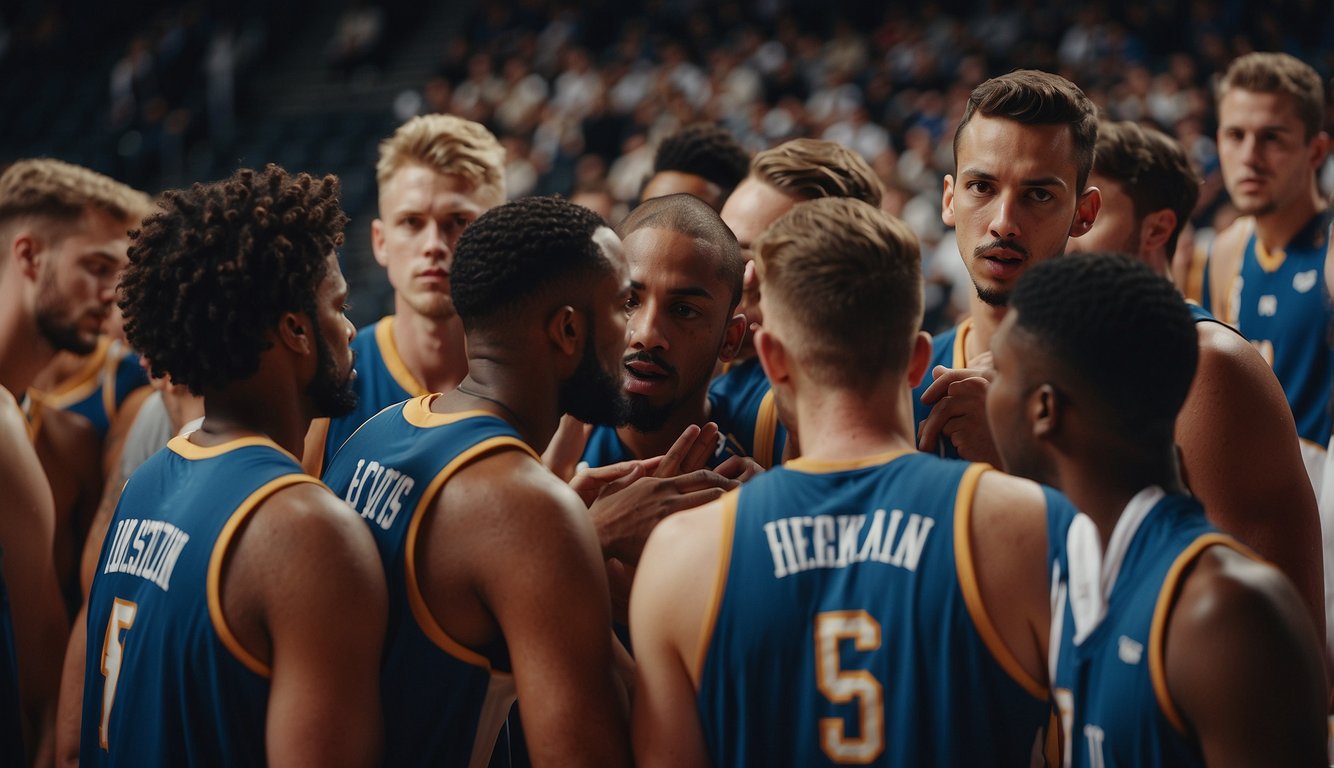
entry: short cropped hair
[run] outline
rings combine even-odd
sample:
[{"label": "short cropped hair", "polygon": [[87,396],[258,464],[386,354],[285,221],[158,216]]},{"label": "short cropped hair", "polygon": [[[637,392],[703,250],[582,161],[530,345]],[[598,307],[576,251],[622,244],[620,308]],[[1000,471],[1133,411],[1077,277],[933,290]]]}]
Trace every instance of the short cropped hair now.
[{"label": "short cropped hair", "polygon": [[125,314],[125,333],[132,346],[151,361],[154,376],[167,375],[197,395],[249,377],[258,370],[261,353],[273,344],[268,335],[286,312],[316,312],[315,290],[327,271],[327,258],[343,241],[343,229],[348,219],[339,206],[339,181],[331,175],[318,180],[304,173],[294,176],[272,163],[262,171],[239,169],[227,180],[164,192],[158,209],[133,236],[119,304]]},{"label": "short cropped hair", "polygon": [[747,152],[725,128],[713,123],[698,123],[687,126],[663,139],[655,152],[653,173],[672,171],[699,176],[719,187],[721,199],[726,199],[734,188],[745,178],[749,170],[750,158]]},{"label": "short cropped hair", "polygon": [[465,230],[456,249],[451,274],[451,294],[455,308],[468,331],[508,321],[553,287],[570,285],[604,275],[610,266],[592,235],[598,228],[607,226],[598,213],[555,196],[522,198],[487,211]]},{"label": "short cropped hair", "polygon": [[401,167],[411,164],[419,164],[442,174],[462,177],[476,190],[492,196],[496,204],[503,202],[506,195],[505,176],[504,172],[506,153],[493,134],[481,124],[452,115],[430,114],[411,118],[379,145],[379,157],[376,167],[377,182],[382,188]]},{"label": "short cropped hair", "polygon": [[1136,222],[1156,211],[1170,208],[1176,216],[1177,222],[1166,244],[1166,252],[1170,257],[1174,253],[1179,235],[1188,222],[1198,200],[1201,181],[1192,168],[1184,151],[1176,141],[1156,129],[1142,127],[1136,123],[1103,121],[1099,128],[1094,161],[1094,171],[1118,182],[1132,202]]},{"label": "short cropped hair", "polygon": [[954,137],[953,150],[957,169],[959,142],[964,130],[975,114],[993,118],[1004,118],[1026,125],[1051,125],[1064,124],[1070,127],[1077,177],[1077,192],[1082,192],[1092,165],[1098,127],[1096,108],[1081,89],[1064,77],[1038,70],[1022,69],[984,81],[971,92]]},{"label": "short cropped hair", "polygon": [[[1123,254],[1101,253],[1047,260],[1023,274],[1011,295],[1009,306],[1016,314],[1015,327],[1027,333],[1072,380],[1070,384],[1096,399],[1107,422],[1133,442],[1170,438],[1179,411],[1189,391],[1198,361],[1198,339],[1192,315],[1176,287],[1138,260]],[[1152,383],[1145,380],[1144,371],[1153,371]]]},{"label": "short cropped hair", "polygon": [[883,184],[866,161],[855,152],[835,142],[805,138],[791,140],[770,149],[757,153],[751,161],[750,175],[799,200],[811,200],[828,197],[855,198],[878,208],[883,196]]},{"label": "short cropped hair", "polygon": [[1289,95],[1305,128],[1304,139],[1308,141],[1321,132],[1325,115],[1325,97],[1324,84],[1319,75],[1310,65],[1286,53],[1266,52],[1254,52],[1235,59],[1218,83],[1216,97],[1219,104],[1230,90],[1236,89],[1259,93]]},{"label": "short cropped hair", "polygon": [[830,385],[860,391],[873,385],[876,374],[905,371],[923,315],[923,285],[918,238],[904,222],[867,203],[849,198],[828,198],[798,203],[772,225],[754,244],[761,294],[780,303],[783,317],[790,318],[801,339],[801,357],[809,363],[811,375]]},{"label": "short cropped hair", "polygon": [[20,160],[12,164],[0,177],[0,228],[19,217],[39,217],[63,223],[71,223],[79,220],[87,207],[95,208],[127,224],[127,230],[138,226],[141,220],[151,212],[152,204],[148,195],[95,171],[55,159],[39,158]]},{"label": "short cropped hair", "polygon": [[695,196],[685,193],[679,193],[645,201],[626,217],[615,230],[622,241],[638,229],[653,228],[680,233],[698,241],[703,241],[711,246],[719,275],[731,288],[731,308],[735,308],[741,297],[745,263],[735,236],[712,207]]}]

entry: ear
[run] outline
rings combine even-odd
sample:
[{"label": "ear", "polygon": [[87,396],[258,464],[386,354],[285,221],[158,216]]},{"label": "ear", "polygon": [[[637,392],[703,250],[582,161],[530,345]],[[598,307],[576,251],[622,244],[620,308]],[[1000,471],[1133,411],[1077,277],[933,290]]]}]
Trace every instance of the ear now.
[{"label": "ear", "polygon": [[1141,244],[1141,251],[1154,251],[1165,246],[1177,224],[1177,218],[1175,212],[1170,209],[1162,209],[1146,215],[1141,224],[1140,238]]},{"label": "ear", "polygon": [[914,339],[907,370],[909,385],[914,388],[918,386],[929,369],[933,351],[931,335],[924,331],[919,331]]},{"label": "ear", "polygon": [[946,226],[955,227],[955,215],[953,209],[954,183],[954,177],[950,174],[945,174],[943,182],[942,207],[941,217],[943,222]]},{"label": "ear", "polygon": [[1039,440],[1051,440],[1059,435],[1063,421],[1063,401],[1059,392],[1050,384],[1042,384],[1031,393],[1026,406],[1029,412],[1033,437]]},{"label": "ear", "polygon": [[371,224],[371,237],[373,254],[378,264],[382,267],[388,268],[388,259],[384,249],[385,235],[385,230],[386,224],[381,218],[375,218]]},{"label": "ear", "polygon": [[1091,228],[1101,207],[1101,192],[1097,187],[1089,186],[1080,196],[1069,234],[1072,237],[1079,237],[1087,233]]},{"label": "ear", "polygon": [[1312,168],[1318,171],[1323,164],[1329,150],[1330,140],[1330,135],[1326,132],[1322,131],[1315,136],[1310,143],[1311,155],[1310,159]]},{"label": "ear", "polygon": [[747,320],[745,314],[736,314],[729,320],[724,332],[723,342],[719,354],[719,360],[725,363],[731,361],[737,354],[744,340],[747,327]]},{"label": "ear", "polygon": [[297,354],[302,355],[314,354],[316,350],[313,324],[310,318],[303,312],[286,312],[281,315],[275,332],[275,336],[281,344]]},{"label": "ear", "polygon": [[569,305],[563,305],[551,313],[546,324],[547,335],[555,348],[564,356],[575,357],[582,353],[581,340],[586,339],[586,318]]},{"label": "ear", "polygon": [[44,251],[43,244],[39,241],[31,230],[20,230],[9,244],[10,258],[25,278],[35,281],[40,273],[42,257]]},{"label": "ear", "polygon": [[768,379],[774,385],[791,380],[791,363],[787,352],[781,341],[770,332],[761,327],[754,334],[754,346],[761,365]]}]

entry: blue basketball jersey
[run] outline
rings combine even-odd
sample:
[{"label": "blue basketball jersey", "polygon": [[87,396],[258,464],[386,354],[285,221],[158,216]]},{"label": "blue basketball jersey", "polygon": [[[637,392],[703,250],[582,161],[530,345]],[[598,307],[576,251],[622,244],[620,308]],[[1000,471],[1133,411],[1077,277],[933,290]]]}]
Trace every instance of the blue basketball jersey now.
[{"label": "blue basketball jersey", "polygon": [[739,446],[739,454],[750,456],[761,466],[767,469],[781,464],[787,439],[787,430],[779,420],[772,388],[757,357],[734,365],[711,382],[709,392],[711,406],[710,419],[718,425],[727,442]]},{"label": "blue basketball jersey", "polygon": [[298,483],[319,482],[303,473],[296,459],[266,438],[251,437],[204,449],[179,436],[144,463],[126,484],[105,538],[89,597],[80,758],[81,766],[130,766],[265,765],[265,719],[271,669],[240,646],[223,614],[220,590],[223,566],[236,533],[260,504],[278,490]]},{"label": "blue basketball jersey", "polygon": [[[704,632],[697,702],[710,755],[718,766],[800,766],[850,764],[948,766],[1027,765],[1050,714],[1044,686],[1026,673],[1001,641],[984,608],[974,574],[969,531],[974,490],[987,465],[942,460],[916,451],[838,463],[797,459],[757,477],[724,498],[723,542],[716,601]],[[1045,488],[1048,504],[1069,504]]]},{"label": "blue basketball jersey", "polygon": [[467,648],[446,634],[427,609],[417,578],[416,541],[423,519],[450,477],[461,467],[490,453],[518,449],[541,461],[508,422],[480,410],[445,415],[431,412],[430,405],[438,395],[426,395],[386,409],[366,422],[338,451],[325,472],[325,482],[361,515],[374,535],[384,565],[389,591],[389,627],[382,673],[386,766],[485,766],[514,698],[514,680],[508,672],[494,669],[486,657]]},{"label": "blue basketball jersey", "polygon": [[357,428],[384,408],[427,393],[425,386],[414,377],[400,357],[394,341],[393,332],[395,317],[390,314],[373,325],[360,329],[351,343],[355,356],[354,364],[357,374],[353,384],[358,396],[357,408],[346,415],[330,419],[328,431],[323,448],[323,457],[318,473],[322,474],[338,449]]},{"label": "blue basketball jersey", "polygon": [[[1209,525],[1197,500],[1152,489],[1134,500],[1117,526],[1101,563],[1087,552],[1100,550],[1092,520],[1071,515],[1052,523],[1048,540],[1053,578],[1053,647],[1058,653],[1052,675],[1054,696],[1063,723],[1065,766],[1161,768],[1172,766],[1204,766],[1203,755],[1168,692],[1164,663],[1167,620],[1183,574],[1205,548],[1218,544],[1240,549],[1236,542]],[[1077,623],[1074,595],[1100,595],[1098,607],[1083,609],[1089,617]],[[1113,578],[1108,594],[1098,584]]]},{"label": "blue basketball jersey", "polygon": [[[615,427],[598,425],[590,431],[580,462],[580,466],[600,467],[637,458],[620,438]],[[749,455],[732,434],[724,432],[721,427],[715,447],[708,460],[707,467],[714,468],[733,456],[745,456]]]},{"label": "blue basketball jersey", "polygon": [[1253,231],[1244,250],[1239,273],[1232,278],[1227,296],[1210,296],[1210,266],[1206,266],[1204,303],[1250,340],[1270,363],[1285,392],[1295,418],[1299,437],[1323,451],[1331,436],[1330,392],[1334,379],[1334,351],[1330,348],[1331,302],[1324,279],[1324,265],[1334,208],[1312,218],[1281,252],[1267,253]]},{"label": "blue basketball jersey", "polygon": [[[966,367],[965,341],[972,328],[971,318],[965,318],[962,322],[950,329],[932,338],[932,357],[922,381],[911,391],[914,411],[914,428],[919,430],[921,424],[931,413],[932,407],[922,403],[920,398],[933,381],[932,371],[938,364],[953,369]],[[950,440],[943,434],[939,434],[937,455],[946,458],[956,459],[960,458],[957,450]]]},{"label": "blue basketball jersey", "polygon": [[87,418],[101,437],[105,437],[111,421],[128,395],[136,389],[149,383],[147,375],[140,364],[138,354],[121,343],[103,336],[82,369],[50,391],[32,391],[33,397],[47,407],[75,412]]}]

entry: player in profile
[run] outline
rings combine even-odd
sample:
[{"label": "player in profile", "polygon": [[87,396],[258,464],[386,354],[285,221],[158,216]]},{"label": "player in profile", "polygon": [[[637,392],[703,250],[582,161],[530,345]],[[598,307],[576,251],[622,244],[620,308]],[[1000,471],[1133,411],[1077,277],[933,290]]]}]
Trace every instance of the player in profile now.
[{"label": "player in profile", "polygon": [[[1319,518],[1304,470],[1295,427],[1281,387],[1268,365],[1244,338],[1197,305],[1190,304],[1200,342],[1197,373],[1176,421],[1175,441],[1181,450],[1183,481],[1204,506],[1210,522],[1228,532],[1282,569],[1310,604],[1319,624],[1324,613],[1320,571]],[[1119,252],[1134,256],[1156,273],[1170,280],[1177,238],[1188,222],[1198,196],[1199,183],[1182,148],[1164,133],[1129,122],[1102,122],[1099,127],[1094,164],[1088,182],[1101,191],[1102,207],[1091,231],[1070,243],[1070,251]]]},{"label": "player in profile", "polygon": [[[22,398],[39,373],[63,350],[84,354],[95,350],[102,325],[111,310],[116,277],[126,260],[128,233],[142,212],[143,196],[128,187],[84,168],[48,158],[15,161],[0,177],[0,390],[0,409],[9,417],[16,398]],[[4,488],[8,512],[0,517],[0,546],[3,550],[3,578],[8,590],[8,609],[0,613],[0,644],[6,644],[0,675],[0,762],[8,762],[7,737],[11,713],[21,713],[23,737],[29,755],[42,764],[49,763],[54,741],[55,705],[60,673],[60,646],[68,628],[52,562],[55,520],[51,491],[42,472],[30,473],[37,460],[23,427],[0,430]],[[8,700],[16,691],[5,684],[17,676],[23,694],[21,702]],[[8,670],[16,655],[17,670]]]},{"label": "player in profile", "polygon": [[689,193],[701,199],[716,211],[720,210],[731,193],[748,174],[750,159],[748,154],[725,128],[713,123],[698,123],[687,126],[664,138],[655,151],[652,175],[647,180],[641,193],[641,201],[678,193]]},{"label": "player in profile", "polygon": [[[1060,714],[1066,766],[1326,765],[1325,677],[1318,639],[1299,594],[1279,570],[1261,561],[1209,524],[1198,501],[1186,494],[1176,463],[1175,422],[1195,375],[1198,331],[1186,304],[1170,282],[1132,258],[1118,253],[1043,262],[1027,272],[1012,291],[1008,314],[991,340],[996,374],[988,392],[987,412],[1007,471],[1059,486],[1081,512],[1057,509],[1051,517],[1053,695]],[[1144,387],[1144,370],[1154,371],[1154,387]]]},{"label": "player in profile", "polygon": [[394,313],[361,330],[353,345],[359,371],[355,383],[359,405],[350,413],[328,421],[316,420],[308,437],[302,464],[317,477],[336,450],[359,425],[386,406],[432,392],[449,391],[468,373],[462,328],[450,298],[451,263],[460,234],[481,213],[505,201],[504,150],[485,126],[452,115],[432,114],[411,118],[380,144],[376,173],[379,190],[379,217],[372,222],[372,248],[377,262],[385,268],[394,293]]},{"label": "player in profile", "polygon": [[557,198],[524,198],[484,213],[461,237],[453,262],[452,299],[466,330],[469,373],[457,388],[387,408],[364,424],[338,451],[324,476],[330,487],[360,513],[377,540],[390,586],[392,625],[382,675],[387,765],[486,766],[501,725],[517,693],[530,755],[535,766],[579,764],[612,766],[628,763],[625,693],[614,671],[609,592],[597,535],[580,496],[542,465],[536,451],[549,442],[564,411],[590,423],[617,423],[624,415],[621,370],[629,277],[619,240],[594,212]]},{"label": "player in profile", "polygon": [[935,337],[930,371],[913,393],[920,449],[933,453],[995,463],[997,459],[984,411],[990,339],[1005,313],[1007,298],[1016,280],[1032,265],[1063,254],[1068,239],[1086,233],[1099,213],[1100,193],[1087,184],[1097,133],[1096,108],[1082,91],[1063,77],[1035,70],[1019,70],[983,82],[971,92],[954,137],[955,172],[944,177],[942,205],[943,223],[955,228],[959,251],[974,284],[969,317],[954,328]]},{"label": "player in profile", "polygon": [[[878,207],[883,195],[883,185],[871,167],[858,154],[832,141],[798,138],[756,154],[752,160],[749,174],[726,201],[720,215],[735,235],[745,258],[750,261],[753,242],[776,220],[800,201],[831,197],[854,198]],[[779,421],[770,386],[755,356],[750,334],[746,334],[731,366],[711,385],[710,396],[733,417],[731,432],[748,454],[765,468],[780,464],[786,451],[795,454],[787,444],[787,432]],[[762,321],[753,270],[748,269],[739,307],[749,327]]]},{"label": "player in profile", "polygon": [[154,375],[166,375],[204,398],[205,422],[189,436],[175,439],[141,466],[124,489],[102,549],[88,602],[80,765],[279,764],[378,765],[382,724],[364,711],[379,706],[379,662],[386,627],[385,584],[372,539],[354,514],[301,468],[296,458],[312,417],[344,413],[353,405],[352,326],[343,314],[348,291],[336,255],[346,217],[339,208],[337,179],[296,176],[271,165],[261,173],[242,168],[225,181],[167,192],[134,241],[122,285],[127,337],[152,361]]},{"label": "player in profile", "polygon": [[803,453],[707,506],[667,518],[654,530],[641,562],[630,606],[637,665],[633,733],[640,765],[1024,765],[1037,753],[1048,714],[1045,655],[1048,620],[1045,507],[1068,505],[1059,495],[976,464],[943,460],[915,449],[909,391],[930,358],[929,336],[919,330],[923,289],[917,240],[905,224],[861,200],[826,199],[800,203],[768,229],[755,248],[765,325],[756,335],[756,350],[774,387],[784,419],[799,434]]}]

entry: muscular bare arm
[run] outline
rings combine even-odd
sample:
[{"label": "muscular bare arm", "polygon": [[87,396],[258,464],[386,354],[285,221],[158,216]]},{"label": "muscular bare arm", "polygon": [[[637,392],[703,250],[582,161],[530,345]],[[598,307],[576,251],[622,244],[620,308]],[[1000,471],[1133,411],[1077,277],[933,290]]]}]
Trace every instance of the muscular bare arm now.
[{"label": "muscular bare arm", "polygon": [[1216,323],[1199,323],[1200,359],[1194,382],[1177,420],[1176,440],[1181,450],[1185,479],[1193,494],[1201,500],[1210,521],[1237,538],[1280,568],[1292,581],[1307,604],[1319,631],[1324,632],[1323,574],[1319,517],[1315,497],[1302,462],[1295,425],[1282,388],[1269,367],[1251,345],[1232,331]]},{"label": "muscular bare arm", "polygon": [[696,704],[696,694],[700,671],[697,657],[718,573],[722,502],[714,502],[696,510],[680,513],[663,521],[654,531],[645,549],[632,594],[630,618],[637,665],[632,731],[636,759],[639,766],[709,766],[710,762]]},{"label": "muscular bare arm", "polygon": [[277,766],[377,766],[382,746],[379,669],[386,628],[387,594],[382,566],[370,531],[352,511],[321,486],[304,483],[280,490],[262,504],[240,534],[223,577],[223,610],[243,646],[271,668],[266,734],[268,761]]},{"label": "muscular bare arm", "polygon": [[1234,309],[1230,307],[1230,297],[1233,281],[1240,271],[1246,243],[1254,227],[1253,218],[1243,217],[1238,219],[1216,236],[1210,248],[1208,259],[1210,306],[1205,307],[1218,318],[1230,322],[1235,320],[1229,313]]},{"label": "muscular bare arm", "polygon": [[53,556],[55,516],[51,492],[40,464],[27,438],[24,422],[8,392],[0,389],[0,488],[5,488],[5,514],[0,515],[0,545],[3,549],[3,577],[8,591],[15,636],[25,743],[34,762],[45,765],[53,761],[54,731],[59,681],[68,623],[56,578]]},{"label": "muscular bare arm", "polygon": [[1212,767],[1265,765],[1326,766],[1326,688],[1320,647],[1301,600],[1286,578],[1278,570],[1221,547],[1213,547],[1202,554],[1188,577],[1170,617],[1165,652],[1165,666],[1169,693],[1200,742],[1206,763]]}]

